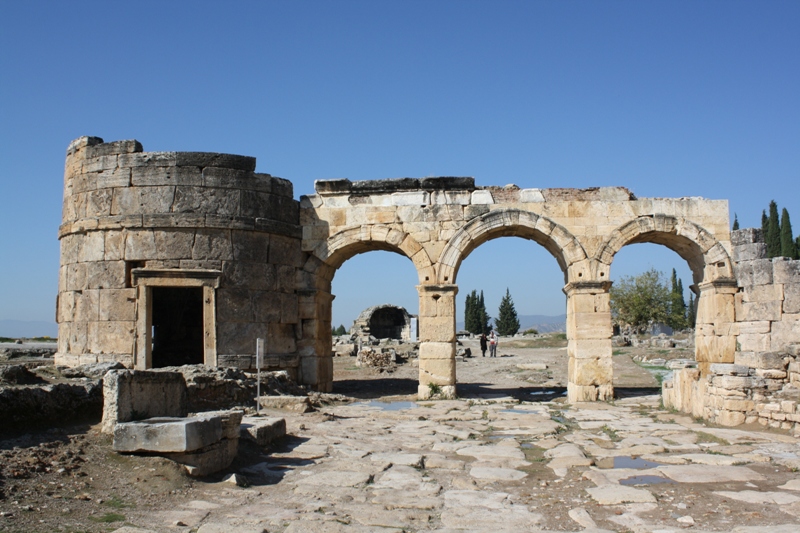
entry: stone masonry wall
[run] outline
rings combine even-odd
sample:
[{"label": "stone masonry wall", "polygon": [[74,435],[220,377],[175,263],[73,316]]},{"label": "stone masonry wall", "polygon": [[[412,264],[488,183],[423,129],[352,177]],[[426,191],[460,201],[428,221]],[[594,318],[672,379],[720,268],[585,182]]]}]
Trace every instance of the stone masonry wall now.
[{"label": "stone masonry wall", "polygon": [[134,365],[137,321],[146,310],[140,308],[132,274],[135,269],[177,271],[190,277],[196,272],[218,276],[215,314],[216,336],[216,360],[219,365],[254,368],[255,337],[269,337],[267,365],[297,371],[298,299],[295,288],[296,272],[304,262],[300,248],[299,208],[290,181],[255,172],[256,158],[225,154],[184,152],[144,152],[139,141],[104,143],[100,138],[82,137],[69,145],[65,171],[63,218],[59,233],[61,252],[57,314],[59,333],[58,364],[75,365],[98,361],[119,361],[130,367]]},{"label": "stone masonry wall", "polygon": [[791,429],[800,434],[800,316],[800,261],[780,257],[767,259],[761,230],[751,228],[732,232],[733,258],[738,290],[735,296],[735,333],[737,342],[734,362],[730,364],[711,364],[709,375],[702,377],[696,370],[686,369],[676,373],[674,379],[664,384],[663,397],[666,405],[725,426],[756,422],[776,428]]}]

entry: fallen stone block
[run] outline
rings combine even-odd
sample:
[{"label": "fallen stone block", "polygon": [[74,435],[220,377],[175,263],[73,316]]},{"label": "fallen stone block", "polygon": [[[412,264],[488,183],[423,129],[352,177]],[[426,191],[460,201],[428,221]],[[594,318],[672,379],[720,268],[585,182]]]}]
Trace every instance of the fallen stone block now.
[{"label": "fallen stone block", "polygon": [[114,433],[114,424],[157,417],[185,417],[188,412],[187,388],[183,375],[177,372],[166,372],[123,370],[110,370],[105,375],[103,381],[103,406],[102,433]]},{"label": "fallen stone block", "polygon": [[203,477],[228,468],[232,463],[238,452],[238,438],[236,439],[223,439],[202,449],[189,453],[178,453],[164,454],[164,457],[183,465],[189,475],[196,477]]},{"label": "fallen stone block", "polygon": [[309,412],[313,410],[310,400],[307,396],[260,396],[258,399],[259,405],[264,408],[270,409],[285,410],[302,413]]},{"label": "fallen stone block", "polygon": [[139,452],[165,453],[174,452],[188,452],[200,449],[220,441],[224,437],[221,418],[176,418],[162,417],[116,424],[114,431],[113,450],[120,452],[132,453]]},{"label": "fallen stone block", "polygon": [[240,430],[240,436],[254,441],[260,446],[265,446],[277,439],[284,437],[286,434],[286,423],[284,418],[270,417],[265,418],[259,417],[247,416],[242,419]]}]

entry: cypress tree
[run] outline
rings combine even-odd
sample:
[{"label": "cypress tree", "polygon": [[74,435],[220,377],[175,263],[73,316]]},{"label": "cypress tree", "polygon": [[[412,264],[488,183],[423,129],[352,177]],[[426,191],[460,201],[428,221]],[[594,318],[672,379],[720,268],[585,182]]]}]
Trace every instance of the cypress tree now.
[{"label": "cypress tree", "polygon": [[776,202],[774,200],[769,203],[769,215],[767,227],[767,232],[765,236],[765,240],[767,245],[767,257],[770,258],[781,256],[781,248],[780,229],[777,206]]},{"label": "cypress tree", "polygon": [[696,303],[693,298],[693,294],[694,293],[690,292],[690,298],[688,308],[687,319],[689,327],[694,328],[696,324]]},{"label": "cypress tree", "polygon": [[485,306],[484,294],[482,290],[478,302],[478,311],[477,315],[479,324],[482,332],[484,333],[488,333],[490,329],[489,324],[491,317],[487,314]]},{"label": "cypress tree", "polygon": [[739,224],[737,215],[735,213],[733,225],[732,230],[733,231],[739,230]]},{"label": "cypress tree", "polygon": [[780,230],[781,256],[791,259],[797,258],[797,252],[792,233],[791,223],[787,209],[783,208],[781,213]]},{"label": "cypress tree", "polygon": [[467,294],[465,302],[464,328],[471,333],[479,333],[476,329],[475,312],[475,306],[476,292],[474,289],[472,292]]},{"label": "cypress tree", "polygon": [[671,279],[670,304],[668,324],[671,328],[678,330],[686,327],[686,306],[683,293],[682,281],[677,278],[676,270],[673,267]]},{"label": "cypress tree", "polygon": [[498,317],[495,324],[500,335],[515,335],[519,330],[520,325],[517,314],[508,287],[506,294],[501,301],[498,312]]},{"label": "cypress tree", "polygon": [[762,210],[761,224],[762,234],[762,239],[763,237],[765,244],[766,242],[768,227],[768,218],[766,214],[766,210]]}]

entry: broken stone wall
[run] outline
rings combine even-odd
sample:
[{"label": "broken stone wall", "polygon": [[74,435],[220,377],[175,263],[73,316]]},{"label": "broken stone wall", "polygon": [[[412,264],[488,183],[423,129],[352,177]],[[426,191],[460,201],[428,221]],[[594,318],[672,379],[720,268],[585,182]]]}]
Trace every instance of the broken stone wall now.
[{"label": "broken stone wall", "polygon": [[766,259],[766,247],[760,229],[749,228],[732,232],[734,268],[738,290],[735,296],[735,322],[736,350],[733,364],[710,364],[710,374],[701,377],[696,370],[686,369],[676,373],[673,380],[664,383],[663,396],[665,405],[728,426],[757,422],[772,427],[800,431],[800,411],[797,406],[800,395],[800,272],[800,261],[780,257]]},{"label": "broken stone wall", "polygon": [[183,152],[144,152],[137,141],[104,142],[100,138],[84,137],[72,142],[68,150],[65,170],[63,218],[59,232],[61,255],[57,309],[60,341],[55,363],[69,366],[98,361],[119,361],[129,367],[148,368],[153,362],[143,360],[149,339],[145,286],[203,286],[204,363],[248,369],[254,368],[256,337],[268,338],[266,368],[288,370],[295,378],[298,364],[296,340],[299,333],[298,300],[294,279],[303,261],[300,249],[299,204],[294,199],[290,181],[255,172],[255,158],[226,154]]}]

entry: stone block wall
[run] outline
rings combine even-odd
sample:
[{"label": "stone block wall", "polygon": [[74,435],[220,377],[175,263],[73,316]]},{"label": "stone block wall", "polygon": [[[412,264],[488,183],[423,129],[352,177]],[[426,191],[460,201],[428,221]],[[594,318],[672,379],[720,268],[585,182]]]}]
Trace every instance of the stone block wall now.
[{"label": "stone block wall", "polygon": [[203,294],[213,296],[212,317],[206,316],[206,362],[246,369],[254,368],[256,337],[268,338],[266,363],[273,369],[297,370],[298,299],[294,280],[304,261],[300,247],[299,204],[294,198],[290,181],[255,172],[256,158],[227,154],[184,152],[145,152],[138,141],[103,142],[100,138],[84,137],[72,142],[67,152],[62,223],[59,232],[61,255],[57,309],[60,336],[56,363],[70,365],[112,360],[142,369],[142,361],[137,361],[145,335],[142,317],[147,311],[136,275],[168,285],[171,278],[184,280],[175,284],[186,287],[188,279],[214,289]]},{"label": "stone block wall", "polygon": [[800,312],[800,261],[781,257],[766,259],[766,247],[760,229],[749,228],[732,232],[734,270],[737,284],[733,330],[736,340],[736,350],[733,364],[711,364],[708,376],[702,376],[695,370],[687,369],[676,372],[672,380],[665,382],[663,392],[664,405],[702,417],[712,422],[727,426],[756,422],[776,428],[791,429],[800,434]]}]

